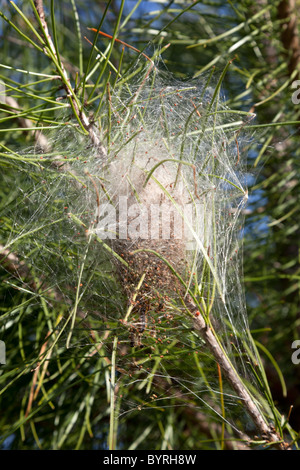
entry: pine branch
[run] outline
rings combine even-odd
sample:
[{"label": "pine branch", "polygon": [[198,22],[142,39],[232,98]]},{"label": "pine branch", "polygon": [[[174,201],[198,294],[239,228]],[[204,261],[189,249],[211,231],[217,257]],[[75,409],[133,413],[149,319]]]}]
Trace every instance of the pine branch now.
[{"label": "pine branch", "polygon": [[248,412],[261,435],[268,443],[275,443],[276,447],[281,450],[285,450],[287,446],[276,432],[272,426],[267,423],[255,403],[245,386],[227,357],[224,353],[212,329],[208,326],[203,317],[197,310],[191,301],[188,305],[190,311],[194,313],[194,323],[195,329],[199,331],[201,335],[217,362],[220,366],[226,378],[242,401],[244,407]]},{"label": "pine branch", "polygon": [[[8,108],[12,109],[22,128],[27,129],[31,129],[33,126],[32,122],[30,119],[20,116],[18,116],[21,112],[18,102],[12,97],[10,96],[6,96],[5,99],[5,104]],[[35,131],[37,130],[33,131],[32,132],[34,139],[43,152],[47,152],[48,151],[50,146],[47,137],[40,131]]]},{"label": "pine branch", "polygon": [[75,116],[80,122],[83,128],[87,131],[92,142],[95,146],[99,148],[99,153],[106,156],[106,151],[97,132],[95,130],[92,124],[89,120],[78,100],[73,89],[64,65],[57,53],[55,46],[51,37],[45,15],[43,4],[43,0],[34,0],[35,9],[40,21],[40,25],[46,42],[51,52],[50,57],[57,59],[55,66],[59,65],[58,72],[60,74],[62,83],[68,97],[71,103]]}]

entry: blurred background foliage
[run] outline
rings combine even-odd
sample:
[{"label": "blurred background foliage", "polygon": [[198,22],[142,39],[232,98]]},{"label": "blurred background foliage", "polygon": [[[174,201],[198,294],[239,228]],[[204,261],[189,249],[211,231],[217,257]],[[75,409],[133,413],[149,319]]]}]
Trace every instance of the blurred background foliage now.
[{"label": "blurred background foliage", "polygon": [[[243,264],[248,315],[252,334],[258,345],[276,406],[297,432],[300,428],[300,366],[291,363],[292,342],[300,337],[299,294],[300,281],[299,254],[300,217],[299,190],[299,144],[300,104],[293,103],[293,82],[299,78],[300,45],[299,38],[299,2],[292,0],[187,1],[183,0],[151,0],[99,1],[63,0],[52,2],[45,1],[44,5],[51,29],[51,7],[53,7],[56,24],[57,47],[73,85],[83,78],[89,62],[90,43],[83,36],[93,40],[89,27],[98,28],[102,17],[101,30],[147,53],[170,44],[162,54],[162,65],[178,78],[193,78],[209,72],[214,66],[217,75],[232,61],[223,82],[223,92],[228,106],[232,109],[256,112],[256,117],[247,127],[252,143],[248,156],[250,198],[245,214],[244,258]],[[16,308],[21,321],[11,329],[4,320],[1,336],[7,345],[19,338],[14,347],[8,347],[7,356],[9,362],[19,365],[19,371],[1,365],[2,372],[7,374],[2,384],[0,431],[3,448],[106,448],[108,428],[106,395],[93,392],[106,386],[100,374],[101,363],[94,360],[84,371],[84,382],[78,374],[75,380],[70,376],[76,373],[76,360],[65,351],[55,387],[42,392],[51,405],[45,408],[42,400],[37,403],[32,419],[25,417],[33,374],[22,374],[22,358],[35,357],[42,345],[46,330],[41,330],[39,339],[31,319],[42,317],[35,303],[27,305],[26,292],[15,289],[11,281],[11,266],[5,261],[1,271],[2,280],[0,314],[5,315]],[[57,105],[51,98],[64,94],[58,81],[46,79],[46,75],[56,73],[50,60],[14,28],[11,23],[28,37],[34,37],[26,20],[38,30],[30,1],[15,1],[23,16],[8,1],[2,0],[0,6],[2,17],[0,25],[0,78],[9,84],[7,92],[18,104],[20,113],[16,120],[16,107],[2,104],[0,124],[0,142],[4,153],[7,148],[20,149],[31,145],[37,135],[20,131],[26,117],[45,126],[54,124]],[[200,414],[188,412],[177,403],[182,399],[174,395],[164,418],[157,409],[146,422],[137,414],[120,425],[119,446],[125,448],[218,448],[218,429]],[[5,216],[7,207],[15,197],[10,170],[1,156],[1,208],[2,241],[4,245],[10,228]],[[110,61],[118,70],[121,56],[124,70],[135,61],[137,53],[116,42],[111,50]],[[100,51],[108,51],[110,40],[100,36],[96,43]],[[41,72],[44,76],[31,75],[18,70]],[[106,86],[107,69],[98,85]],[[57,369],[49,364],[50,375]],[[72,403],[82,404],[74,410]],[[86,392],[81,388],[90,382]],[[58,315],[64,314],[62,305]],[[39,93],[39,100],[32,96]],[[92,107],[92,99],[87,108]]]}]

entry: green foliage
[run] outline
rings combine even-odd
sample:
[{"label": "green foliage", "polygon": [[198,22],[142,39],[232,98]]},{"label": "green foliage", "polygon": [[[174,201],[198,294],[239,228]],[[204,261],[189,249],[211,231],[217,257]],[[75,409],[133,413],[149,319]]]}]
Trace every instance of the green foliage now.
[{"label": "green foliage", "polygon": [[[109,251],[98,257],[101,240],[87,236],[90,202],[77,213],[72,210],[85,187],[93,193],[93,179],[82,172],[79,177],[70,169],[83,164],[87,155],[96,158],[87,145],[82,152],[82,142],[89,138],[96,144],[90,122],[102,129],[104,116],[109,123],[109,92],[121,84],[126,89],[129,80],[141,72],[140,64],[149,60],[130,46],[153,58],[160,55],[169,70],[179,78],[203,77],[216,83],[218,76],[229,109],[236,111],[237,129],[243,129],[244,112],[256,112],[256,118],[246,125],[250,143],[248,157],[250,199],[245,215],[244,252],[244,272],[249,322],[253,340],[249,354],[254,381],[246,384],[268,419],[273,421],[278,433],[297,448],[297,432],[300,422],[299,367],[291,362],[291,342],[299,337],[299,112],[292,100],[292,82],[298,77],[298,65],[292,69],[282,29],[290,20],[279,15],[283,2],[260,1],[256,4],[246,0],[238,2],[183,1],[161,2],[130,1],[84,2],[77,0],[45,2],[46,18],[53,44],[43,35],[41,19],[31,0],[13,3],[2,9],[0,79],[5,82],[7,99],[1,106],[0,129],[1,204],[1,274],[0,337],[7,346],[7,362],[0,370],[1,402],[0,433],[2,448],[19,449],[236,449],[250,436],[252,446],[268,445],[267,441],[255,439],[256,433],[242,404],[238,403],[212,355],[184,317],[179,324],[165,316],[160,320],[158,339],[150,334],[144,339],[147,350],[125,349],[130,333],[120,323],[125,301],[108,258]],[[96,34],[87,28],[105,31],[112,39]],[[55,148],[48,148],[48,142],[57,144]]]}]

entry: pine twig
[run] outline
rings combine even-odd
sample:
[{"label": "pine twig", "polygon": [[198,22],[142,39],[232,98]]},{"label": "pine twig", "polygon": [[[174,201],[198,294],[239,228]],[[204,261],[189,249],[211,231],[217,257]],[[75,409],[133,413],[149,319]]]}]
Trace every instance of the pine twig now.
[{"label": "pine twig", "polygon": [[[99,148],[100,153],[106,156],[106,151],[102,143],[98,134],[95,130],[88,118],[83,109],[80,109],[76,96],[70,82],[68,75],[64,66],[63,62],[60,61],[61,77],[64,88],[71,103],[77,118],[79,118],[83,128],[87,131],[92,142],[95,146]],[[52,55],[58,59],[57,52],[49,31],[45,15],[43,4],[43,0],[34,0],[35,9],[40,20],[43,34],[48,45],[51,51]]]},{"label": "pine twig", "polygon": [[[33,126],[32,121],[29,119],[24,117],[18,116],[21,112],[18,102],[12,97],[10,96],[6,96],[5,98],[5,102],[4,104],[11,109],[12,109],[22,128],[27,129],[31,129]],[[49,142],[46,136],[40,131],[32,131],[32,133],[37,145],[41,148],[43,152],[47,152],[48,151],[50,147]]]},{"label": "pine twig", "polygon": [[245,386],[227,357],[223,352],[222,348],[217,340],[213,331],[207,324],[202,316],[192,302],[188,302],[187,305],[194,318],[194,328],[199,331],[203,339],[221,368],[226,378],[239,397],[242,401],[244,407],[251,417],[257,429],[265,440],[270,443],[274,443],[278,449],[283,450],[287,448],[286,444],[271,425],[267,423],[255,403]]}]

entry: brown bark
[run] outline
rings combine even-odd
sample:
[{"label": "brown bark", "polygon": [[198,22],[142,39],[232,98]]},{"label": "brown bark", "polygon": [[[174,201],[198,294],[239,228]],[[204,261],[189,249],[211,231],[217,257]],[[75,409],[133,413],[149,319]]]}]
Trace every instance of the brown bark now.
[{"label": "brown bark", "polygon": [[296,13],[296,4],[295,0],[282,0],[278,6],[278,15],[279,19],[288,21],[282,26],[281,40],[284,47],[287,52],[289,60],[288,61],[288,71],[290,76],[297,69],[299,73],[300,51],[300,44],[298,30],[298,23]]}]

